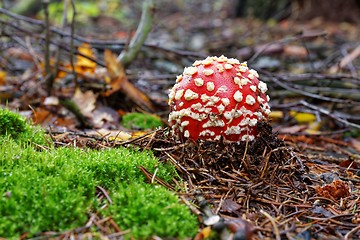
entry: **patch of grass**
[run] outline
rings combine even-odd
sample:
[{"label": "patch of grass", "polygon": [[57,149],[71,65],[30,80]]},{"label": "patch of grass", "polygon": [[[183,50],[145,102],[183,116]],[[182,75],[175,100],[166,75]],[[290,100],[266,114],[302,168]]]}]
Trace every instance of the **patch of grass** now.
[{"label": "patch of grass", "polygon": [[125,114],[122,118],[122,125],[127,128],[132,129],[144,130],[149,129],[155,129],[155,128],[163,126],[163,124],[161,120],[158,116],[154,115],[135,112],[129,113]]},{"label": "patch of grass", "polygon": [[103,150],[95,150],[72,148],[53,148],[41,151],[36,150],[33,143],[44,143],[46,138],[44,132],[32,127],[20,115],[1,109],[0,121],[3,131],[0,138],[0,237],[17,238],[24,233],[28,233],[28,238],[44,231],[63,231],[84,225],[90,212],[99,211],[95,191],[96,186],[101,186],[108,190],[113,201],[109,208],[103,211],[103,215],[111,214],[119,222],[121,227],[125,229],[131,228],[131,232],[128,237],[147,238],[153,235],[172,237],[180,237],[191,236],[197,230],[196,217],[192,216],[186,206],[179,204],[176,196],[164,188],[145,183],[145,178],[139,168],[140,164],[153,173],[157,168],[157,176],[168,182],[177,174],[173,165],[160,163],[150,151],[139,151],[135,149],[124,148]]}]

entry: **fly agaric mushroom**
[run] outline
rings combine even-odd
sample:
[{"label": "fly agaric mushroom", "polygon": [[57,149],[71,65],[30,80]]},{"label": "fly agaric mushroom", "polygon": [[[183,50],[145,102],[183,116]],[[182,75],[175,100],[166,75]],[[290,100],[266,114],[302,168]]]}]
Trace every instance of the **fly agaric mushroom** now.
[{"label": "fly agaric mushroom", "polygon": [[258,73],[255,70],[247,68],[247,62],[241,63],[236,59],[221,56],[219,57],[208,57],[204,60],[194,62],[192,66],[185,68],[183,73],[177,77],[176,82],[169,94],[169,103],[171,110],[169,117],[169,122],[172,127],[173,133],[183,137],[195,140],[199,139],[208,140],[219,140],[222,136],[225,140],[234,141],[251,141],[258,135],[256,126],[258,121],[267,119],[270,112],[270,108],[268,104],[269,96],[266,95],[267,87],[266,83],[260,81]]}]

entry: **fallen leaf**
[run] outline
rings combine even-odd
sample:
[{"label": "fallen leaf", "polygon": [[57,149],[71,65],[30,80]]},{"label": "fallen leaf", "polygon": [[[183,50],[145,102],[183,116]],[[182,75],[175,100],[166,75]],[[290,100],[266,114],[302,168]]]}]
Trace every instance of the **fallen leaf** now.
[{"label": "fallen leaf", "polygon": [[296,58],[300,58],[303,59],[307,57],[308,53],[305,47],[293,45],[288,45],[284,47],[284,55],[290,57]]},{"label": "fallen leaf", "polygon": [[6,82],[6,76],[7,76],[6,72],[2,71],[0,71],[0,85],[4,85]]},{"label": "fallen leaf", "polygon": [[92,91],[90,91],[90,90],[83,93],[79,88],[76,88],[74,95],[72,99],[76,104],[83,115],[87,117],[91,117],[92,113],[95,108],[96,101],[98,94],[96,94]]},{"label": "fallen leaf", "polygon": [[83,55],[77,55],[77,59],[75,65],[75,70],[77,73],[81,73],[83,74],[86,72],[91,73],[95,72],[97,65],[94,61],[89,59],[89,58],[96,59],[95,55],[92,50],[90,45],[86,43],[83,43],[82,45],[78,47],[78,51]]},{"label": "fallen leaf", "polygon": [[48,125],[48,124],[53,117],[51,113],[48,110],[40,108],[34,111],[32,118],[32,122],[35,124],[40,124],[44,126]]},{"label": "fallen leaf", "polygon": [[132,136],[130,133],[120,130],[111,130],[103,129],[99,129],[97,130],[90,130],[86,132],[87,135],[92,136],[103,137],[108,139],[109,140],[113,141],[115,140],[120,141],[124,141],[128,140],[132,138]]},{"label": "fallen leaf", "polygon": [[240,205],[231,199],[225,199],[223,202],[222,207],[221,205],[221,210],[228,213],[232,213],[240,209],[241,205]]},{"label": "fallen leaf", "polygon": [[315,206],[312,210],[313,213],[320,214],[325,217],[329,218],[334,216],[334,214],[329,211],[325,209],[321,206]]},{"label": "fallen leaf", "polygon": [[48,106],[51,105],[55,106],[59,105],[59,101],[58,97],[54,96],[48,96],[50,97],[46,97],[43,102],[43,104]]},{"label": "fallen leaf", "polygon": [[272,119],[282,119],[284,117],[284,113],[281,111],[271,111],[269,115],[269,118]]},{"label": "fallen leaf", "polygon": [[104,96],[109,96],[114,93],[120,90],[122,92],[141,108],[147,111],[154,112],[155,108],[148,96],[137,88],[130,82],[128,80],[126,76],[125,70],[121,63],[117,61],[117,57],[109,50],[105,50],[104,54],[104,58],[110,79],[109,83],[112,89],[104,92]]},{"label": "fallen leaf", "polygon": [[306,129],[308,127],[304,125],[294,125],[296,126],[286,127],[282,127],[278,129],[279,133],[286,134],[292,134],[300,132]]},{"label": "fallen leaf", "polygon": [[301,124],[307,123],[311,123],[315,121],[316,121],[316,116],[314,114],[310,113],[300,112],[294,111],[290,111],[289,114],[291,116],[299,123],[303,123]]},{"label": "fallen leaf", "polygon": [[207,226],[209,227],[206,227],[202,229],[201,230],[195,237],[194,240],[201,240],[209,238],[212,232],[211,227]]},{"label": "fallen leaf", "polygon": [[92,118],[93,123],[95,128],[107,128],[107,125],[113,126],[118,124],[119,120],[119,116],[117,112],[113,109],[109,107],[103,106],[99,106],[93,111]]},{"label": "fallen leaf", "polygon": [[111,89],[105,92],[103,96],[108,96],[121,89],[123,84],[123,83],[128,81],[126,75],[125,71],[121,63],[118,62],[116,57],[111,51],[107,50],[105,50],[104,54],[104,58],[110,79],[109,77],[110,82],[107,83],[111,86]]},{"label": "fallen leaf", "polygon": [[[63,71],[59,69],[58,70],[57,74],[55,78],[65,78],[63,77],[67,76],[67,72]],[[43,61],[40,62],[40,67],[42,71],[44,77],[46,75],[45,66],[45,62]],[[56,63],[56,62],[54,58],[51,58],[50,61],[50,70],[53,71],[54,71],[54,67]],[[59,65],[60,68],[68,69],[72,69],[71,68],[67,66],[69,65],[64,65],[64,64],[60,62]]]},{"label": "fallen leaf", "polygon": [[358,169],[358,165],[355,161],[351,160],[344,160],[346,161],[342,161],[339,165],[342,167],[347,168]]},{"label": "fallen leaf", "polygon": [[360,152],[360,140],[354,138],[350,138],[350,142],[353,147],[359,152]]},{"label": "fallen leaf", "polygon": [[341,180],[334,180],[332,183],[324,185],[323,187],[317,187],[316,190],[317,195],[321,196],[319,197],[329,198],[333,198],[337,200],[338,200],[341,198],[347,197],[350,196],[350,190],[349,185],[345,182]]}]

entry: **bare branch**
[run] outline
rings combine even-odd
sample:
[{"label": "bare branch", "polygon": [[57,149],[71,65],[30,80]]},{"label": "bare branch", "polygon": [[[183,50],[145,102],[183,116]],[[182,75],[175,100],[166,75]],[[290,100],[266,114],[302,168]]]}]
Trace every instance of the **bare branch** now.
[{"label": "bare branch", "polygon": [[53,72],[52,74],[50,63],[50,40],[51,36],[50,32],[49,13],[48,9],[49,1],[50,0],[43,0],[43,5],[45,16],[45,58],[44,60],[45,64],[45,68],[46,76],[45,78],[47,94],[51,96],[51,92],[54,79]]},{"label": "bare branch", "polygon": [[77,13],[76,12],[76,8],[74,0],[71,0],[72,10],[73,8],[73,13],[71,23],[71,30],[70,47],[70,62],[73,74],[76,87],[78,87],[78,83],[77,76],[75,69],[74,58],[74,41],[75,23],[75,18]]},{"label": "bare branch", "polygon": [[145,0],[143,4],[141,19],[135,34],[130,43],[127,49],[124,49],[119,56],[118,55],[117,61],[121,62],[125,69],[133,60],[134,60],[139,52],[152,28],[154,15],[155,7],[153,0]]},{"label": "bare branch", "polygon": [[299,94],[305,96],[321,100],[326,101],[337,103],[341,103],[350,104],[354,102],[352,100],[335,98],[328,97],[324,96],[320,96],[320,95],[304,91],[300,89],[290,86],[276,77],[275,77],[269,72],[261,69],[257,69],[259,72],[281,87],[285,89]]}]

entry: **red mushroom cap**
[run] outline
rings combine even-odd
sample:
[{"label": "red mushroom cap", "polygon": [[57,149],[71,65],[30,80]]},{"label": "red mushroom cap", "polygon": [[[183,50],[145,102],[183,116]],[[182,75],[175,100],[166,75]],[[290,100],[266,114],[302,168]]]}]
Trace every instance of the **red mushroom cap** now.
[{"label": "red mushroom cap", "polygon": [[190,138],[196,141],[198,138],[206,140],[218,140],[221,136],[225,139],[231,141],[251,141],[257,136],[256,125],[258,121],[267,119],[270,112],[270,108],[268,104],[269,98],[266,94],[267,89],[267,85],[258,79],[259,75],[254,69],[248,69],[246,62],[240,63],[237,59],[221,57],[208,57],[204,60],[200,61],[195,61],[191,67],[185,68],[183,74],[178,76],[175,84],[171,90],[169,96],[169,103],[171,110],[169,117],[169,121],[172,126],[172,132],[186,138]]}]

